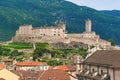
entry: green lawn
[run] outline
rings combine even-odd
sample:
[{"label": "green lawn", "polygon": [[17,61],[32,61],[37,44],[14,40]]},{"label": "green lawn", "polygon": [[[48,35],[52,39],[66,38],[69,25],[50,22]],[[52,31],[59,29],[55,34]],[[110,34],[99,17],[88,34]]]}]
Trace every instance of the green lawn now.
[{"label": "green lawn", "polygon": [[20,42],[11,42],[13,43],[9,43],[8,45],[3,46],[3,48],[8,48],[21,49],[29,49],[33,48],[33,47],[32,43]]}]

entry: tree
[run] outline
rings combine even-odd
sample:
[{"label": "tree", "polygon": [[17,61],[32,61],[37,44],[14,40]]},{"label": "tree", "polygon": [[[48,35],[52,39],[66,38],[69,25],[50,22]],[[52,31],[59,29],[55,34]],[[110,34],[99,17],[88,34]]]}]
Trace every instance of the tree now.
[{"label": "tree", "polygon": [[38,54],[34,53],[33,54],[33,61],[34,61],[40,56]]},{"label": "tree", "polygon": [[37,48],[34,50],[34,54],[38,54],[39,58],[40,57],[45,53],[49,53],[50,51],[49,50],[44,48],[45,49],[41,48]]},{"label": "tree", "polygon": [[9,56],[11,51],[9,48],[3,48],[0,44],[0,55],[3,56]]},{"label": "tree", "polygon": [[33,60],[35,60],[39,57],[42,57],[44,53],[49,53],[50,51],[48,49],[44,48],[36,48],[33,53]]},{"label": "tree", "polygon": [[39,49],[35,49],[34,51],[34,55],[37,54],[38,56],[39,57],[43,55],[43,51],[42,51]]},{"label": "tree", "polygon": [[112,39],[107,40],[112,43],[110,44],[114,46],[115,45],[115,41]]},{"label": "tree", "polygon": [[50,60],[46,63],[51,66],[55,66],[62,65],[62,62],[55,60]]},{"label": "tree", "polygon": [[13,57],[18,56],[18,50],[14,50],[12,51],[10,56]]},{"label": "tree", "polygon": [[25,54],[22,52],[18,52],[18,50],[13,50],[10,55],[11,58],[19,58]]},{"label": "tree", "polygon": [[3,50],[0,44],[0,55],[3,56]]}]

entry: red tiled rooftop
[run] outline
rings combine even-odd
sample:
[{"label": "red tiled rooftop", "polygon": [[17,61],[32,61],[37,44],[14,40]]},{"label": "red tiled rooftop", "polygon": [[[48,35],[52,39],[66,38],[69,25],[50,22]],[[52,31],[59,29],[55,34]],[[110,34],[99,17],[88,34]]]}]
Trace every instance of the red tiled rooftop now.
[{"label": "red tiled rooftop", "polygon": [[57,66],[53,69],[59,69],[63,71],[68,71],[69,69],[67,65],[59,65],[61,66]]},{"label": "red tiled rooftop", "polygon": [[49,69],[53,69],[53,66],[49,66]]},{"label": "red tiled rooftop", "polygon": [[43,76],[39,76],[38,79],[43,80],[70,80],[70,78],[69,74],[59,69],[51,69],[46,71],[44,71],[41,75]]},{"label": "red tiled rooftop", "polygon": [[[16,71],[12,71],[12,72],[20,77],[20,79],[18,80],[24,80],[24,78],[29,77],[33,77],[38,78],[38,73],[37,73],[30,71],[18,70],[14,70]],[[39,73],[40,74],[42,71]]]},{"label": "red tiled rooftop", "polygon": [[4,80],[6,79],[0,78],[0,80]]},{"label": "red tiled rooftop", "polygon": [[4,68],[5,66],[2,64],[0,64],[0,70]]},{"label": "red tiled rooftop", "polygon": [[47,64],[43,62],[20,62],[15,65],[20,66],[37,66],[43,64]]},{"label": "red tiled rooftop", "polygon": [[22,80],[27,77],[36,78],[36,80],[70,80],[70,77],[68,73],[63,71],[59,69],[49,69],[51,70],[41,71],[36,72],[26,71],[21,70],[19,71],[14,71],[12,72],[16,74],[16,75],[20,76],[20,80]]}]

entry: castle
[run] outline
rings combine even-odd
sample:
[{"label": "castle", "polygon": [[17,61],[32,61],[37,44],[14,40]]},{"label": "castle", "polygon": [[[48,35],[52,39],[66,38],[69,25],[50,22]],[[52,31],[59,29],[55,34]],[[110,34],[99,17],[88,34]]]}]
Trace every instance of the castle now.
[{"label": "castle", "polygon": [[14,38],[13,37],[13,42],[47,42],[51,43],[60,42],[66,42],[67,38],[67,36],[65,28],[65,24],[64,23],[60,23],[56,26],[46,26],[35,28],[32,27],[32,25],[26,25],[20,26],[18,30],[17,29],[16,34]]},{"label": "castle", "polygon": [[66,30],[66,27],[64,23],[60,23],[56,26],[47,26],[35,28],[32,27],[32,25],[26,25],[20,26],[18,30],[17,29],[16,34],[12,39],[13,42],[43,42],[56,43],[58,42],[69,43],[73,41],[78,42],[80,42],[90,45],[104,47],[111,46],[111,43],[105,40],[101,39],[100,39],[99,35],[96,35],[96,33],[92,31],[91,30],[92,26],[91,28],[92,25],[91,20],[87,19],[86,22],[86,31],[82,33],[78,34],[68,34]]}]

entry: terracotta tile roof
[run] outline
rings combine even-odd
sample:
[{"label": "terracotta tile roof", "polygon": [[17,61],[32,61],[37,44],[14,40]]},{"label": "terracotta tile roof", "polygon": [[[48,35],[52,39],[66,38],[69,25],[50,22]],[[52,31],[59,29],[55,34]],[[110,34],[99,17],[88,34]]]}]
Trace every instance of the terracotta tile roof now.
[{"label": "terracotta tile roof", "polygon": [[54,67],[53,66],[49,66],[49,69],[53,69]]},{"label": "terracotta tile roof", "polygon": [[86,59],[83,63],[84,64],[89,64],[98,65],[102,65],[100,66],[105,65],[103,66],[108,65],[110,67],[120,68],[120,50],[100,50],[102,51],[97,51],[92,55]]},{"label": "terracotta tile roof", "polygon": [[[20,77],[20,79],[18,80],[24,80],[24,78],[28,78],[29,77],[34,78],[38,78],[38,74],[34,72],[30,71],[19,70],[15,71],[11,71]],[[41,72],[42,72],[42,71],[41,70]]]},{"label": "terracotta tile roof", "polygon": [[54,67],[54,69],[59,69],[63,71],[76,71],[76,68],[74,66],[68,65],[62,65]]},{"label": "terracotta tile roof", "polygon": [[38,79],[43,80],[70,80],[70,78],[69,74],[59,69],[52,69],[50,70],[44,71],[39,77]]},{"label": "terracotta tile roof", "polygon": [[37,66],[43,64],[47,64],[44,62],[20,62],[15,65],[17,66]]},{"label": "terracotta tile roof", "polygon": [[6,79],[0,78],[0,80],[4,80]]},{"label": "terracotta tile roof", "polygon": [[20,76],[20,80],[24,80],[23,79],[28,77],[35,78],[37,78],[34,80],[70,80],[70,78],[69,74],[61,70],[57,69],[49,69],[51,70],[43,71],[34,72],[28,71],[22,71],[24,70],[17,71],[13,71],[13,73],[14,73],[19,76]]},{"label": "terracotta tile roof", "polygon": [[54,69],[59,69],[63,71],[69,71],[69,69],[67,65],[62,65],[54,67]]},{"label": "terracotta tile roof", "polygon": [[0,70],[4,68],[5,66],[2,64],[0,64]]}]

